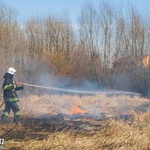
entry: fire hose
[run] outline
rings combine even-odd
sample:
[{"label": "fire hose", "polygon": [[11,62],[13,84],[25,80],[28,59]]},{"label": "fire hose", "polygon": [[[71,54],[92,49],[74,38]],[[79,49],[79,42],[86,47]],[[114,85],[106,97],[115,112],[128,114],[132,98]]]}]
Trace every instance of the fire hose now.
[{"label": "fire hose", "polygon": [[0,108],[3,106],[4,102],[0,105]]},{"label": "fire hose", "polygon": [[35,85],[21,82],[15,82],[17,85],[26,86],[34,87],[39,88],[48,89],[54,91],[60,91],[69,93],[73,93],[86,94],[100,94],[100,92],[96,92],[86,91],[72,90],[60,88],[54,87],[43,86],[39,85]]}]

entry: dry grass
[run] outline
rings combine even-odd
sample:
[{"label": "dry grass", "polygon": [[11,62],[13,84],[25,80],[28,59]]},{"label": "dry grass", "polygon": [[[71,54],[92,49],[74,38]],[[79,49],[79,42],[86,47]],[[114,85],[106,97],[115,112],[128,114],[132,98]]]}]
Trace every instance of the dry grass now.
[{"label": "dry grass", "polygon": [[[22,99],[19,105],[21,109],[22,114],[21,125],[16,126],[12,124],[12,117],[5,123],[0,125],[0,137],[5,139],[5,149],[14,150],[65,150],[63,149],[70,150],[121,150],[150,150],[150,113],[149,100],[147,99],[136,97],[132,98],[127,96],[109,97],[104,96],[106,95],[89,96],[85,96],[81,97],[77,96],[61,95],[47,95],[43,96],[30,96]],[[125,120],[113,118],[108,119],[104,120],[96,120],[95,118],[81,119],[71,119],[67,121],[62,119],[58,118],[58,122],[53,118],[45,118],[45,116],[56,116],[60,113],[65,114],[70,114],[72,105],[76,105],[84,110],[90,114],[98,115],[102,112],[109,114],[117,115],[120,113],[130,113],[131,116],[129,120]]]}]

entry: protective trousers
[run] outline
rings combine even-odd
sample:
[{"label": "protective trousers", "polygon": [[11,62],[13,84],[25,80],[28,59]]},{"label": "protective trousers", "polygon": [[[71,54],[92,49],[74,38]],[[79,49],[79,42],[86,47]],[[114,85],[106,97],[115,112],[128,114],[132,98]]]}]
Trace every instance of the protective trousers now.
[{"label": "protective trousers", "polygon": [[9,115],[11,108],[14,114],[14,121],[13,119],[14,123],[18,123],[18,122],[20,118],[20,111],[19,113],[20,110],[17,104],[17,102],[5,102],[5,108],[2,115],[1,120],[1,122],[4,122]]}]

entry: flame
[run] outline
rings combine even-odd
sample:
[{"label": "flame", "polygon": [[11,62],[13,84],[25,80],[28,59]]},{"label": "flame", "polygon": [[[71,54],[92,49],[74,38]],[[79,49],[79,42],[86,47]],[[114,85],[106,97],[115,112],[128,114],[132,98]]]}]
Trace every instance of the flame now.
[{"label": "flame", "polygon": [[78,107],[79,106],[73,105],[72,108],[71,114],[83,114],[87,112],[83,110]]}]

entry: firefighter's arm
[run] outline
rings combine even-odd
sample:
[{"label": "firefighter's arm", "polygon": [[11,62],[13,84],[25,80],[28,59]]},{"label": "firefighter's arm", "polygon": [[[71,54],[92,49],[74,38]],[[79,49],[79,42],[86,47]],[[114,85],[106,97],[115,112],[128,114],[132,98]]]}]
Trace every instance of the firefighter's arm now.
[{"label": "firefighter's arm", "polygon": [[3,86],[3,90],[12,90],[17,88],[17,85],[13,83],[11,84],[7,84]]},{"label": "firefighter's arm", "polygon": [[17,86],[17,84],[15,83],[10,83],[12,84],[7,84],[3,85],[3,90],[16,90],[14,91],[23,90],[24,88],[23,84],[22,86]]}]

